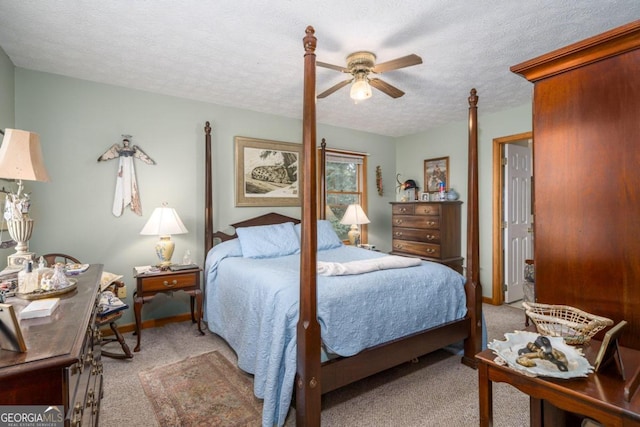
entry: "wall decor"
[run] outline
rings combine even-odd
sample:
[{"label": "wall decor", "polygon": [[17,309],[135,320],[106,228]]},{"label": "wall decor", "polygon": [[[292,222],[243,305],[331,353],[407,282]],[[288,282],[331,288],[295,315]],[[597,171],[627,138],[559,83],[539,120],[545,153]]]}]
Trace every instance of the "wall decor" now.
[{"label": "wall decor", "polygon": [[428,159],[424,160],[424,190],[427,192],[438,192],[440,183],[444,181],[445,187],[445,192],[448,188],[449,182],[449,157],[441,157],[439,158]]},{"label": "wall decor", "polygon": [[136,145],[130,146],[131,135],[122,135],[122,145],[114,144],[104,153],[98,158],[98,162],[119,158],[118,172],[116,178],[116,185],[112,213],[117,217],[121,216],[123,211],[126,206],[130,205],[132,211],[141,217],[142,210],[136,178],[133,159],[136,158],[150,165],[155,165],[155,161],[148,156]]},{"label": "wall decor", "polygon": [[302,156],[302,144],[274,141],[244,137],[235,137],[235,149],[236,195],[235,206],[239,207],[256,206],[301,206],[300,171],[299,167]]},{"label": "wall decor", "polygon": [[376,166],[376,183],[377,189],[379,196],[383,196],[383,184],[382,177],[381,166]]}]

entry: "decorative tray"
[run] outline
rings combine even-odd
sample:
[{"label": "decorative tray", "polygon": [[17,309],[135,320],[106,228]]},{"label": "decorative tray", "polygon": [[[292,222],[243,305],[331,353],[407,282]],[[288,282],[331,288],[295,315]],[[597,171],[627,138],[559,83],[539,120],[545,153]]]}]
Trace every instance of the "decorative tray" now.
[{"label": "decorative tray", "polygon": [[40,290],[29,293],[16,293],[15,296],[23,299],[30,300],[35,300],[54,297],[62,295],[71,292],[77,288],[77,279],[68,279],[70,284],[64,288],[53,290],[46,291]]},{"label": "decorative tray", "polygon": [[522,331],[518,331],[505,334],[506,341],[494,340],[488,344],[488,348],[492,349],[496,355],[505,361],[508,366],[519,371],[525,375],[532,376],[539,376],[559,378],[565,379],[579,377],[585,377],[594,370],[582,353],[581,349],[569,345],[565,343],[563,337],[548,337],[553,348],[564,353],[567,359],[567,363],[568,367],[567,371],[562,371],[550,361],[541,359],[535,359],[536,366],[530,367],[526,367],[517,363],[516,360],[519,356],[518,351],[536,340],[541,335],[537,333]]}]

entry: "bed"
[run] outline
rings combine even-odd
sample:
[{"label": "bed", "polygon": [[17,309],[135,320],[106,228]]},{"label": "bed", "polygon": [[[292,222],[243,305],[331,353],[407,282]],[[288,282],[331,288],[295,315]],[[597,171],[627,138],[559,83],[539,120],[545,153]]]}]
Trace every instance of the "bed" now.
[{"label": "bed", "polygon": [[[301,221],[274,213],[233,224],[237,234],[214,233],[212,224],[211,129],[208,122],[205,128],[206,160],[205,252],[207,256],[205,288],[206,321],[211,331],[223,337],[237,353],[239,368],[254,374],[254,393],[264,400],[263,425],[283,425],[291,399],[295,395],[296,426],[319,426],[322,394],[454,343],[464,342],[462,363],[475,367],[474,355],[482,349],[481,290],[479,282],[477,164],[477,95],[473,89],[469,97],[469,178],[466,277],[442,265],[423,261],[404,268],[382,268],[363,274],[319,275],[338,267],[381,263],[389,259],[387,255],[336,243],[337,236],[331,233],[322,217],[325,188],[316,186],[315,59],[316,38],[312,27],[307,27],[304,39],[303,169]],[[318,164],[322,177],[324,169],[324,143]],[[271,240],[272,246],[265,237],[276,233],[280,238]],[[393,305],[380,302],[396,300]]]}]

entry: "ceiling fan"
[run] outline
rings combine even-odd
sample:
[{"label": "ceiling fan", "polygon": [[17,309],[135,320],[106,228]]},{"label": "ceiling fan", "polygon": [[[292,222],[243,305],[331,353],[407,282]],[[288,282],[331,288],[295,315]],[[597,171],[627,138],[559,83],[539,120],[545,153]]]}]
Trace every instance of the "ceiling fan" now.
[{"label": "ceiling fan", "polygon": [[369,78],[370,73],[379,74],[389,71],[420,64],[422,63],[422,59],[418,55],[412,54],[379,64],[375,63],[376,59],[376,55],[371,52],[365,51],[360,51],[348,55],[346,59],[347,68],[318,61],[317,60],[316,65],[322,67],[331,69],[345,73],[351,74],[351,78],[337,84],[317,95],[317,98],[324,98],[335,92],[345,86],[353,82],[350,94],[351,98],[357,101],[366,99],[372,96],[371,86],[394,98],[398,98],[404,95],[403,91],[378,78]]}]

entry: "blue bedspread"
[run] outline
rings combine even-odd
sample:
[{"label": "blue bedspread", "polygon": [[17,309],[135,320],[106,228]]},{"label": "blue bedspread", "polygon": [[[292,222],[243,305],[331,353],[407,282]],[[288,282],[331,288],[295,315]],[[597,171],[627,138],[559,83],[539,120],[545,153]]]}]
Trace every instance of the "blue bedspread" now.
[{"label": "blue bedspread", "polygon": [[[206,285],[205,318],[211,331],[225,339],[237,354],[239,368],[254,375],[254,394],[264,400],[263,415],[263,426],[283,425],[290,405],[296,369],[296,325],[298,320],[299,282],[299,255],[262,259],[243,258],[239,242],[235,239],[215,246],[208,255],[206,265]],[[350,356],[370,347],[463,317],[466,313],[466,302],[463,276],[445,266],[424,261],[421,266],[377,271],[360,275],[318,277],[318,318],[325,347],[338,355]],[[385,256],[381,253],[345,246],[318,252],[318,261],[343,262]]]}]

